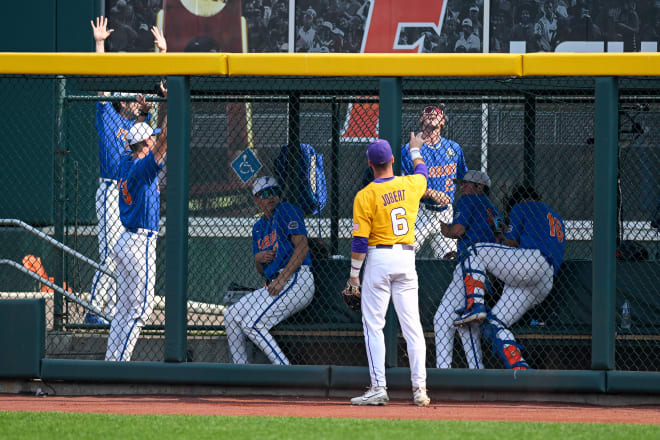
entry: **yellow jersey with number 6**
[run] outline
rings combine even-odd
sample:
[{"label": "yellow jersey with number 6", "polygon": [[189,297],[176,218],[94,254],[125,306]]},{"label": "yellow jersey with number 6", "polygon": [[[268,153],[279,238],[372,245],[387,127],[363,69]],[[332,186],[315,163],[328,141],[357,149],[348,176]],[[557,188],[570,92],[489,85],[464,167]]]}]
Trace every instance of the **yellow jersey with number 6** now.
[{"label": "yellow jersey with number 6", "polygon": [[356,194],[354,201],[353,214],[353,236],[368,238],[368,245],[414,244],[414,227],[418,213],[420,200],[427,187],[427,178],[421,174],[414,174],[406,176],[395,176],[391,178],[374,180]]}]

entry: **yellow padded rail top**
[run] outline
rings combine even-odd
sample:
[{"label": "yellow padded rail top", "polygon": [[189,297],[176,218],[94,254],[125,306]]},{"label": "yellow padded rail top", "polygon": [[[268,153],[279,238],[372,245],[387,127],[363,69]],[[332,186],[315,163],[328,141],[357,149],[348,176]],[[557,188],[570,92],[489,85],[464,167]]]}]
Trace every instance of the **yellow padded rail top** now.
[{"label": "yellow padded rail top", "polygon": [[229,54],[229,75],[310,75],[333,76],[504,76],[520,76],[522,72],[522,55],[512,54],[337,54],[321,53],[301,54]]},{"label": "yellow padded rail top", "polygon": [[523,76],[543,75],[566,76],[660,76],[660,53],[648,53],[536,53],[523,55]]},{"label": "yellow padded rail top", "polygon": [[263,54],[205,53],[104,53],[0,53],[0,74],[59,74],[82,75],[214,75],[329,76],[462,76],[470,77],[515,76],[660,76],[660,53],[595,53],[589,54],[567,53],[503,54]]},{"label": "yellow padded rail top", "polygon": [[209,53],[105,53],[101,54],[93,53],[0,53],[0,74],[58,74],[81,75],[107,75],[112,76],[127,75],[227,75],[227,54]]}]

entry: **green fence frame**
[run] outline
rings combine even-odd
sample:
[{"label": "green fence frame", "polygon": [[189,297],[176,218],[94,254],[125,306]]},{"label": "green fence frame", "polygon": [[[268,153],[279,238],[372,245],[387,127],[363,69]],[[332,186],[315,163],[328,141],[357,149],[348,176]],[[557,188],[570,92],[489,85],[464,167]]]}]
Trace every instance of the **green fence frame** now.
[{"label": "green fence frame", "polygon": [[[84,381],[124,383],[165,383],[334,389],[359,388],[368,383],[367,367],[242,365],[186,363],[187,236],[188,214],[188,162],[190,119],[190,76],[184,74],[224,74],[231,70],[231,57],[224,54],[216,56],[173,54],[169,65],[170,58],[128,54],[135,58],[143,57],[149,62],[156,60],[147,71],[126,71],[122,74],[169,74],[169,161],[177,164],[168,168],[167,250],[166,291],[165,362],[108,363],[100,361],[42,359],[38,378],[45,380]],[[600,75],[595,82],[596,119],[595,158],[595,185],[598,189],[595,200],[593,257],[593,315],[591,371],[429,370],[428,387],[434,391],[449,390],[533,391],[587,393],[629,393],[660,394],[660,373],[646,373],[614,371],[615,311],[615,241],[618,101],[619,87],[618,75],[657,75],[660,57],[652,55],[646,63],[640,58],[625,58],[623,53],[621,59],[588,56],[574,57],[498,56],[487,63],[493,72],[503,67],[494,67],[499,59],[513,62],[514,71],[499,74],[519,76],[529,59],[530,75],[546,74],[569,75],[582,68],[580,75]],[[397,67],[385,69],[379,83],[380,124],[382,136],[396,144],[401,135],[402,76],[427,74],[441,62],[451,62],[446,75],[467,71],[487,58],[472,56],[463,65],[448,55],[435,57],[436,64],[430,63],[431,57],[414,58],[403,56],[393,62],[420,61],[412,73]],[[90,74],[102,67],[113,73],[113,62],[119,54],[83,67],[82,54],[73,66],[67,58],[51,54],[33,60],[20,58],[25,64],[6,64],[0,54],[0,65],[8,66],[1,73],[53,73]],[[299,74],[309,74],[322,57],[279,57],[271,66],[264,62],[275,59],[268,56],[242,58],[238,54],[235,75],[248,74],[283,74],[304,65]],[[396,322],[392,312],[386,328],[388,379],[393,390],[409,388],[408,368],[396,368]],[[372,65],[373,57],[356,57],[358,70]],[[202,60],[200,72],[184,72],[191,60]],[[43,312],[32,306],[34,323],[42,326]],[[349,75],[351,70],[334,68],[325,75]],[[11,317],[0,324],[8,328],[17,324]],[[62,227],[55,212],[56,233]],[[0,310],[13,305],[0,300]],[[44,343],[33,337],[25,343]],[[8,371],[0,371],[0,377],[8,377]],[[55,172],[55,189],[59,179]],[[224,60],[228,70],[220,66]]]}]

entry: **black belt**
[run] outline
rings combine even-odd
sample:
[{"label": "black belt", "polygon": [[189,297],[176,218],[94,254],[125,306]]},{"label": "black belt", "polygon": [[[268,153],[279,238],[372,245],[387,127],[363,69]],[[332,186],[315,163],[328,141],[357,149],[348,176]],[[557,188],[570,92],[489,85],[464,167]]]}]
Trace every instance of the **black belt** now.
[{"label": "black belt", "polygon": [[[393,247],[393,245],[384,245],[381,244],[374,246],[378,249],[392,249]],[[403,250],[414,250],[414,246],[409,244],[402,244],[401,246]]]},{"label": "black belt", "polygon": [[432,211],[441,212],[447,209],[448,207],[448,205],[436,205],[426,204],[422,204],[422,205],[424,208]]}]

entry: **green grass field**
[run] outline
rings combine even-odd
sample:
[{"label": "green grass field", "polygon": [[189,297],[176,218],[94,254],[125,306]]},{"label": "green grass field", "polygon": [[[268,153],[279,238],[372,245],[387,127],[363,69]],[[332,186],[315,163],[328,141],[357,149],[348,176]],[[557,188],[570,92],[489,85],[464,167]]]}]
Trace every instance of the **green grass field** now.
[{"label": "green grass field", "polygon": [[444,421],[429,421],[362,419],[275,417],[189,416],[183,415],[130,415],[41,412],[12,412],[0,411],[0,439],[20,440],[25,439],[63,440],[72,439],[130,439],[149,440],[186,439],[198,440],[211,439],[299,439],[303,440],[330,439],[372,439],[377,440],[394,439],[398,440],[419,439],[542,439],[554,440],[565,439],[596,439],[601,440],[631,438],[638,440],[660,438],[660,426],[654,425],[527,423]]}]

